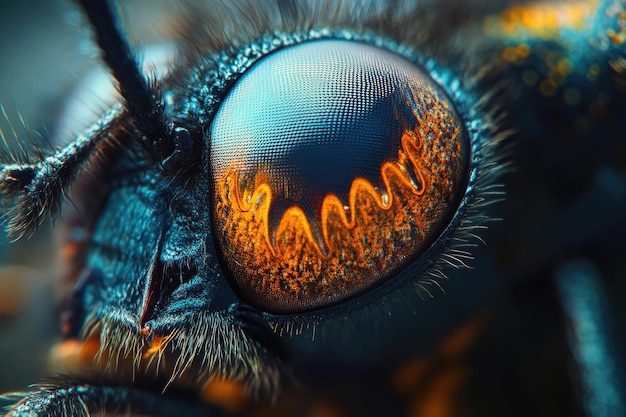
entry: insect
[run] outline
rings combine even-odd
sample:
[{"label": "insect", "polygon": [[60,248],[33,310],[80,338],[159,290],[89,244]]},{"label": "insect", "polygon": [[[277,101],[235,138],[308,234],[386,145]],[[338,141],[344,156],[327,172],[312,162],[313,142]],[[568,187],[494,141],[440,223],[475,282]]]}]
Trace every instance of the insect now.
[{"label": "insect", "polygon": [[[589,290],[599,281],[618,289],[623,283],[614,277],[615,251],[623,250],[623,210],[610,210],[624,201],[624,11],[617,1],[556,3],[459,5],[453,2],[250,2],[190,4],[180,18],[180,53],[163,76],[145,77],[117,26],[116,11],[105,2],[81,3],[122,97],[92,128],[48,156],[28,160],[17,151],[5,150],[1,183],[3,208],[12,238],[29,236],[68,199],[56,228],[65,229],[66,281],[72,285],[63,298],[61,340],[53,350],[56,378],[13,400],[8,415],[210,415],[222,413],[292,415],[323,413],[331,415],[428,414],[556,414],[552,409],[591,416],[623,413],[618,357],[608,352],[621,342],[599,326],[594,343],[575,332],[579,323],[603,324],[605,296]],[[511,161],[516,172],[508,176],[503,228],[489,253],[476,253],[476,272],[466,268],[491,214],[488,204],[501,198],[501,176]],[[600,365],[585,356],[585,347],[604,352]],[[530,358],[535,362],[503,370],[494,368]],[[541,376],[521,376],[525,367],[542,372]],[[459,269],[447,283],[444,276],[455,267]],[[568,360],[577,371],[567,377]]]}]

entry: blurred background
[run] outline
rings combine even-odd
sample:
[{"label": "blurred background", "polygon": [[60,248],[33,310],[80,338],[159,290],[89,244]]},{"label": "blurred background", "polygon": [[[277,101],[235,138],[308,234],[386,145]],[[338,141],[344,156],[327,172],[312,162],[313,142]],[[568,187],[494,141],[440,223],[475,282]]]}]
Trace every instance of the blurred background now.
[{"label": "blurred background", "polygon": [[[585,66],[583,73],[575,71],[549,95],[539,88],[540,80],[550,74],[550,54],[563,45],[544,41],[519,63],[503,55],[502,80],[522,86],[507,92],[502,102],[508,115],[505,124],[516,132],[506,145],[512,169],[501,178],[507,193],[506,200],[487,209],[486,213],[497,219],[481,237],[487,242],[475,249],[471,270],[447,271],[450,279],[442,284],[446,293],[436,292],[434,298],[416,296],[411,311],[397,307],[392,319],[373,314],[350,326],[350,337],[338,338],[332,329],[312,343],[309,338],[294,338],[291,348],[295,372],[307,389],[286,389],[291,399],[280,399],[276,410],[237,410],[255,415],[438,415],[577,416],[626,415],[623,405],[626,350],[626,279],[626,78],[619,68],[624,48],[599,56],[592,45],[571,35],[572,43],[581,42],[575,64]],[[31,135],[53,137],[73,89],[96,65],[96,54],[80,16],[68,0],[0,1],[0,100],[11,123],[0,115],[0,127],[9,141]],[[58,297],[54,284],[59,272],[52,228],[46,224],[32,239],[10,244],[4,239],[0,253],[0,392],[24,389],[46,375],[45,366],[49,349],[58,337]],[[130,38],[147,45],[161,38],[168,19],[147,0],[122,5],[124,27],[130,30]],[[579,36],[592,36],[611,22],[596,21],[597,28]],[[511,6],[510,2],[493,2],[494,13]]]},{"label": "blurred background", "polygon": [[[46,136],[46,130],[54,125],[60,105],[59,101],[81,71],[77,66],[79,62],[76,52],[79,48],[80,30],[77,26],[69,24],[70,16],[65,8],[69,3],[40,1],[23,3],[7,1],[0,1],[0,102],[8,117],[0,116],[0,128],[7,140],[15,146],[15,136],[26,140],[37,131]],[[10,245],[2,231],[0,254],[0,349],[1,365],[0,390],[4,392],[18,389],[38,380],[45,365],[50,345],[58,334],[57,302],[54,284],[56,251],[50,244],[51,234],[50,226],[45,226],[35,238]],[[30,128],[25,128],[20,120],[20,113]]]}]

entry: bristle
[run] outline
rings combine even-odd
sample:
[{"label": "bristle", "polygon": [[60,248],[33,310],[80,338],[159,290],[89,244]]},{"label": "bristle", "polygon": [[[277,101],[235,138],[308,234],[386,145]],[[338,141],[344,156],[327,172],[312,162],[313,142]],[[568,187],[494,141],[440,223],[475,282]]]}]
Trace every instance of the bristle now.
[{"label": "bristle", "polygon": [[96,364],[107,373],[121,379],[131,371],[131,379],[136,374],[159,375],[163,383],[162,390],[167,391],[170,386],[184,387],[192,382],[197,385],[207,383],[216,378],[242,382],[247,390],[255,397],[271,397],[278,392],[283,368],[279,360],[272,356],[257,342],[247,336],[240,327],[216,313],[203,313],[196,316],[193,323],[186,327],[181,327],[162,337],[156,350],[152,350],[151,343],[146,340],[135,326],[127,324],[133,322],[133,318],[120,316],[107,311],[105,320],[100,319],[97,310],[86,321],[81,334],[82,339],[100,337],[100,349],[96,357]]},{"label": "bristle", "polygon": [[19,164],[28,164],[30,163],[27,152],[23,152],[23,146],[20,141],[18,134],[12,121],[3,105],[0,105],[0,110],[10,129],[13,137],[13,141],[18,147],[16,154],[15,145],[10,144],[8,139],[3,131],[0,130],[0,134],[4,143],[5,149],[9,156],[9,159],[0,161],[0,163]]},{"label": "bristle", "polygon": [[[112,110],[109,115],[92,127],[87,133],[54,154],[32,163],[28,162],[16,164],[6,160],[0,161],[0,194],[7,223],[8,234],[11,239],[17,240],[25,236],[31,236],[47,217],[55,217],[59,211],[65,194],[71,185],[75,176],[84,169],[89,161],[94,150],[109,143],[107,139],[114,126],[120,124],[122,111],[118,108]],[[8,155],[15,162],[20,159],[9,151]],[[9,206],[7,202],[12,200],[13,204]]]}]

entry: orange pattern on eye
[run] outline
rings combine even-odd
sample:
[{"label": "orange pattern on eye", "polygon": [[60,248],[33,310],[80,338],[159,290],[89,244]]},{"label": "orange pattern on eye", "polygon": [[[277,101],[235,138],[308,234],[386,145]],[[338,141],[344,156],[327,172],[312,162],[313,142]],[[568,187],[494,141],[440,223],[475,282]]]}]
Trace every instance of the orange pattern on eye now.
[{"label": "orange pattern on eye", "polygon": [[[381,172],[385,188],[384,194],[377,190],[366,178],[355,178],[349,192],[349,202],[347,206],[333,193],[326,195],[321,206],[321,228],[323,239],[321,243],[314,235],[309,221],[303,210],[296,206],[289,207],[283,215],[274,233],[270,230],[269,212],[272,199],[272,188],[268,183],[262,183],[251,192],[245,190],[242,196],[239,191],[239,172],[230,168],[226,174],[226,190],[234,189],[234,197],[228,196],[238,208],[241,216],[249,212],[260,219],[263,229],[262,233],[268,249],[274,257],[279,258],[289,251],[290,246],[310,245],[320,258],[327,260],[332,257],[332,253],[340,250],[343,246],[337,237],[360,226],[357,217],[358,204],[367,194],[380,210],[385,211],[390,210],[394,202],[392,181],[401,184],[403,188],[417,196],[423,194],[424,179],[417,164],[419,140],[415,132],[405,132],[401,140],[403,149],[399,153],[399,160],[410,160],[415,175],[419,178],[416,185],[407,174],[407,168],[402,164],[394,162],[387,162],[382,165]],[[292,230],[300,229],[299,235],[291,238]],[[272,243],[272,235],[277,236],[276,245]],[[366,235],[364,231],[356,235]]]},{"label": "orange pattern on eye", "polygon": [[459,188],[464,185],[467,151],[459,118],[449,104],[423,85],[408,93],[415,108],[429,109],[425,112],[414,111],[413,129],[403,131],[396,160],[383,162],[379,174],[385,190],[377,189],[370,180],[360,176],[354,179],[349,191],[347,205],[334,193],[325,195],[314,218],[309,218],[301,208],[294,205],[285,210],[276,225],[270,224],[269,215],[274,196],[272,186],[263,172],[258,172],[253,181],[240,181],[239,172],[231,167],[220,174],[214,184],[214,214],[217,225],[217,239],[223,252],[223,257],[242,297],[271,312],[279,313],[309,309],[332,304],[360,293],[386,280],[428,248],[447,223],[458,203]]}]

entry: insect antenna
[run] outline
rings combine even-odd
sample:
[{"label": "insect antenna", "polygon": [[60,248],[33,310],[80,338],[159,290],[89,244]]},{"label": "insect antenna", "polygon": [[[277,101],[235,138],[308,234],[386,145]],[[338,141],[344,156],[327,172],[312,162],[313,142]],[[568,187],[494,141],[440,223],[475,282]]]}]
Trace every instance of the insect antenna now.
[{"label": "insect antenna", "polygon": [[148,140],[148,149],[160,160],[172,152],[172,143],[170,139],[173,127],[171,122],[164,116],[164,108],[158,87],[149,85],[131,51],[128,43],[123,37],[117,26],[110,6],[107,0],[81,0],[80,3],[86,14],[95,32],[96,41],[103,55],[104,60],[117,81],[120,93],[126,102],[127,108],[137,128]]},{"label": "insect antenna", "polygon": [[0,151],[0,207],[4,213],[9,237],[16,240],[26,235],[31,236],[47,216],[54,217],[59,211],[64,197],[78,175],[96,156],[104,154],[118,146],[115,133],[120,125],[133,126],[138,133],[129,135],[131,140],[137,140],[143,145],[153,162],[158,163],[163,170],[174,178],[183,171],[183,167],[189,166],[194,144],[190,133],[185,127],[177,126],[165,116],[164,107],[159,88],[154,82],[152,86],[141,72],[128,44],[117,27],[111,8],[106,0],[80,0],[81,4],[95,32],[97,41],[106,62],[118,84],[119,90],[126,103],[124,110],[117,107],[84,134],[50,156],[34,155],[37,160],[32,162],[20,152],[16,153],[7,145],[5,150]]},{"label": "insect antenna", "polygon": [[128,43],[117,26],[108,0],[79,0],[87,15],[90,22],[95,30],[96,40],[103,54],[103,58],[117,81],[120,93],[126,102],[127,108],[136,128],[144,135],[139,139],[152,157],[154,162],[160,163],[164,171],[175,177],[192,164],[192,156],[194,144],[191,134],[185,127],[177,125],[166,117],[159,87],[156,83],[149,83],[141,71]]}]

